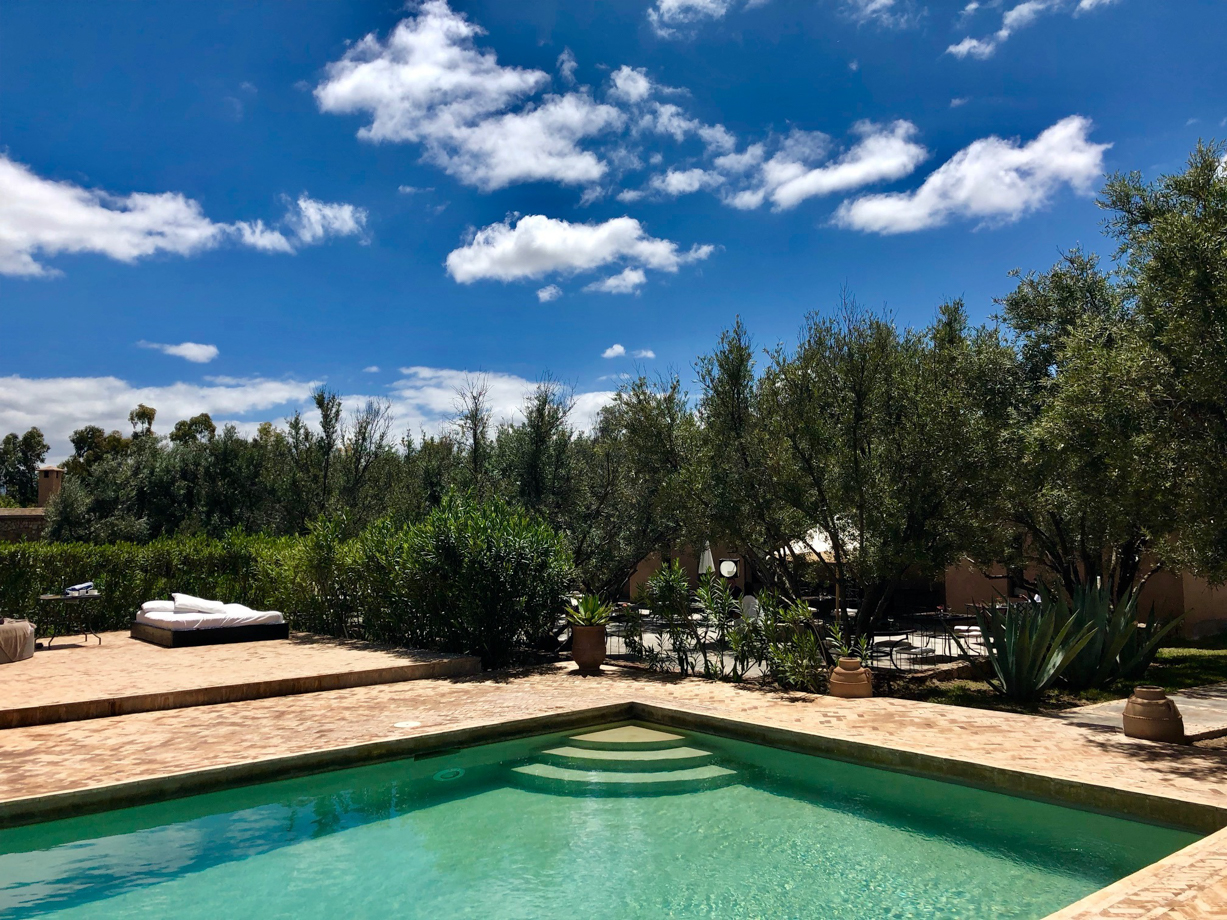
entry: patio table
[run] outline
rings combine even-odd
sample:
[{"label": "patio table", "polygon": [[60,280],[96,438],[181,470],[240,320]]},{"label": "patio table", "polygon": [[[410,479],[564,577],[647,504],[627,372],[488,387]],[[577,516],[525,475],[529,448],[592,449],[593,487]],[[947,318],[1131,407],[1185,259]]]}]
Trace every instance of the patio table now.
[{"label": "patio table", "polygon": [[[55,594],[40,594],[39,601],[47,604],[59,603],[63,605],[50,619],[51,632],[47,642],[48,647],[60,634],[81,634],[88,644],[88,636],[93,635],[102,645],[102,638],[88,617],[87,612],[80,604],[84,601],[96,600],[102,597],[101,592],[93,591],[75,595]],[[40,619],[40,625],[46,621]]]}]

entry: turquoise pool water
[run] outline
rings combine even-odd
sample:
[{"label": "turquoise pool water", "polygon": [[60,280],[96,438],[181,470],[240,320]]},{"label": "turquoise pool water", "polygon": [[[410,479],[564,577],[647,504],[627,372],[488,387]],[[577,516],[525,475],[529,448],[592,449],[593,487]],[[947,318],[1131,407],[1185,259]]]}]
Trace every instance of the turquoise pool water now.
[{"label": "turquoise pool water", "polygon": [[1193,834],[905,775],[686,732],[671,739],[572,732],[313,776],[0,832],[0,916],[75,918],[571,918],[1040,918],[1196,840]]}]

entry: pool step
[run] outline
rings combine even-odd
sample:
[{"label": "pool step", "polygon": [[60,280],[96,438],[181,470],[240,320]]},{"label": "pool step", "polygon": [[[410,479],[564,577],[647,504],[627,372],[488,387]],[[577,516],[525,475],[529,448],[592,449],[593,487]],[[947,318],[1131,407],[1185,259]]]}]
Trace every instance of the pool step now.
[{"label": "pool step", "polygon": [[686,740],[683,736],[644,727],[631,725],[597,731],[571,737],[568,742],[573,746],[597,750],[658,750],[683,744]]},{"label": "pool step", "polygon": [[567,745],[543,751],[541,755],[542,760],[555,765],[587,770],[607,769],[621,772],[658,771],[669,769],[685,769],[707,764],[713,756],[710,752],[687,746],[655,750],[622,750],[588,749]]},{"label": "pool step", "polygon": [[540,752],[539,761],[514,767],[513,771],[518,780],[534,789],[571,795],[614,794],[674,794],[712,788],[736,781],[736,771],[714,764],[712,752],[688,745],[685,736],[640,726],[629,725],[572,736],[565,744]]},{"label": "pool step", "polygon": [[716,787],[732,781],[736,775],[735,771],[715,765],[664,771],[642,771],[626,772],[607,770],[582,770],[540,763],[532,763],[512,769],[522,781],[547,791],[582,793],[594,792],[640,794],[689,792]]}]

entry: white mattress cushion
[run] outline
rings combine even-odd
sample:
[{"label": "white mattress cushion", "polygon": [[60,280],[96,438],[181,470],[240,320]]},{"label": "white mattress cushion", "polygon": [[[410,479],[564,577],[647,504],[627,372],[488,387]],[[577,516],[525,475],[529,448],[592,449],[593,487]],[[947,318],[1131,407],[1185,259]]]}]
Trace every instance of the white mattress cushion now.
[{"label": "white mattress cushion", "polygon": [[144,612],[154,612],[173,613],[175,608],[174,601],[166,600],[153,600],[142,603],[140,609]]},{"label": "white mattress cushion", "polygon": [[186,613],[142,612],[137,615],[136,622],[156,627],[174,630],[189,630],[260,625],[279,625],[285,623],[284,616],[278,611],[253,611],[240,605],[225,605],[229,607],[241,609],[214,614],[204,613]]},{"label": "white mattress cushion", "polygon": [[174,613],[185,613],[223,614],[225,610],[225,604],[219,601],[209,600],[181,593],[174,593]]}]

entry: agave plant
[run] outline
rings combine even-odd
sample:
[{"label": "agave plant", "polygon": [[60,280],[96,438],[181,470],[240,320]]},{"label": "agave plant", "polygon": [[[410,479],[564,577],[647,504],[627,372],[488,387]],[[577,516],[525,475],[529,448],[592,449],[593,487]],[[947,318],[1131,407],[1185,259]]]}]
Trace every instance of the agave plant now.
[{"label": "agave plant", "polygon": [[599,597],[593,594],[587,594],[582,597],[576,606],[567,608],[567,621],[574,626],[601,626],[608,623],[612,610],[611,606],[602,602]]},{"label": "agave plant", "polygon": [[1040,602],[1026,601],[979,607],[976,613],[984,644],[995,676],[988,681],[999,693],[1017,702],[1032,702],[1051,686],[1093,637],[1093,627],[1089,624],[1078,627],[1072,617],[1062,615],[1054,603],[1045,603],[1042,597]]},{"label": "agave plant", "polygon": [[1069,620],[1077,630],[1089,625],[1092,629],[1092,638],[1061,675],[1061,683],[1075,690],[1101,688],[1119,679],[1136,679],[1141,677],[1154,659],[1164,638],[1182,621],[1183,615],[1161,626],[1152,608],[1145,624],[1139,624],[1137,616],[1138,593],[1136,589],[1125,599],[1113,606],[1110,593],[1105,587],[1085,585],[1075,590],[1070,605],[1062,599],[1051,600],[1063,620]]}]

